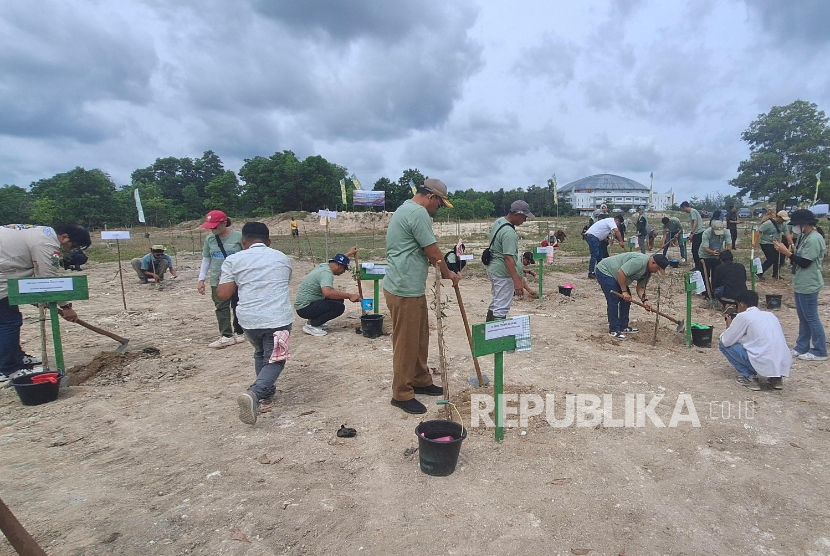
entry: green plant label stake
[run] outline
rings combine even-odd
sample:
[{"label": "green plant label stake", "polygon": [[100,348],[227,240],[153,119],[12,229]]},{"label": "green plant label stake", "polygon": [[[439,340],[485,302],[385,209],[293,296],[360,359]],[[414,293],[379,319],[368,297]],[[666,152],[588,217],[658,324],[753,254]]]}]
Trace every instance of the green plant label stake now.
[{"label": "green plant label stake", "polygon": [[686,341],[686,346],[691,348],[691,335],[692,301],[693,295],[697,288],[695,283],[691,281],[691,273],[687,271],[684,275],[684,287],[686,294],[686,323],[685,327]]},{"label": "green plant label stake", "polygon": [[543,294],[544,261],[547,257],[547,250],[551,248],[550,246],[546,247],[539,246],[535,248],[533,254],[533,258],[538,261],[539,266],[538,277],[538,296],[541,301]]},{"label": "green plant label stake", "polygon": [[361,263],[360,274],[360,280],[366,280],[373,281],[374,285],[374,295],[373,312],[377,315],[379,312],[379,292],[380,288],[379,283],[385,275],[386,271],[386,265],[382,265],[373,263]]},{"label": "green plant label stake", "polygon": [[88,284],[86,275],[75,275],[64,277],[55,277],[8,279],[8,298],[11,305],[46,303],[49,308],[55,358],[56,370],[61,376],[65,375],[65,370],[60,333],[60,323],[58,309],[58,303],[68,301],[88,299]]},{"label": "green plant label stake", "polygon": [[494,354],[494,387],[495,405],[494,409],[495,441],[501,441],[504,436],[504,417],[505,413],[503,389],[503,372],[504,352],[516,350],[516,335],[522,332],[521,322],[511,319],[505,319],[482,324],[476,324],[472,326],[473,346],[473,356],[478,357]]}]

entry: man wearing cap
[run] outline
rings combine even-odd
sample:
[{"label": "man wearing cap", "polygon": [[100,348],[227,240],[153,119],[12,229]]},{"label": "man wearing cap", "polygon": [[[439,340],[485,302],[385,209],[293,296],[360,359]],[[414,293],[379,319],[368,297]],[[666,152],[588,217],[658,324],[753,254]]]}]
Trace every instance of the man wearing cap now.
[{"label": "man wearing cap", "polygon": [[731,243],[731,235],[725,226],[725,222],[719,220],[715,220],[706,228],[701,237],[701,241],[698,253],[701,263],[701,267],[705,266],[705,270],[711,280],[712,271],[720,264],[719,255],[721,251],[729,250]]},{"label": "man wearing cap", "polygon": [[[629,317],[632,296],[629,287],[633,281],[637,281],[636,292],[648,312],[652,310],[646,294],[646,286],[651,275],[656,272],[665,275],[665,268],[669,265],[667,257],[661,254],[650,256],[635,252],[628,252],[609,257],[601,261],[597,266],[596,278],[605,295],[607,303],[607,314],[609,326],[609,335],[616,339],[623,340],[627,338],[626,334],[638,333],[639,329],[630,326]],[[612,292],[623,295],[621,299]]]},{"label": "man wearing cap", "polygon": [[673,241],[676,240],[680,251],[681,259],[686,259],[686,244],[682,239],[682,224],[677,217],[671,216],[673,217],[663,217],[661,220],[664,229],[663,238],[663,255],[666,256],[669,248]]},{"label": "man wearing cap", "polygon": [[349,269],[350,257],[356,254],[358,248],[354,247],[345,254],[337,254],[326,263],[322,263],[313,269],[300,284],[294,305],[297,315],[308,320],[302,329],[305,333],[315,336],[323,336],[327,334],[327,322],[341,315],[345,310],[344,300],[348,299],[352,302],[360,302],[360,296],[356,293],[347,293],[334,288],[334,276],[342,275]]},{"label": "man wearing cap", "polygon": [[803,361],[824,361],[828,359],[825,331],[818,312],[818,295],[824,285],[822,269],[826,248],[825,240],[816,228],[818,220],[810,210],[800,209],[793,212],[790,221],[792,231],[798,238],[794,246],[786,246],[778,240],[774,241],[775,250],[788,257],[793,266],[793,279],[792,283],[799,324],[797,341],[791,351],[792,355]]},{"label": "man wearing cap", "polygon": [[758,309],[758,294],[751,290],[746,290],[737,297],[738,313],[733,317],[727,314],[725,318],[727,328],[720,336],[719,349],[740,374],[735,381],[751,390],[761,390],[758,376],[766,377],[771,387],[775,389],[783,389],[783,377],[789,377],[792,364],[792,356],[787,345],[783,330],[777,317],[772,313]]},{"label": "man wearing cap", "polygon": [[153,245],[149,253],[140,258],[135,258],[131,260],[131,265],[137,274],[141,284],[148,284],[148,279],[152,279],[157,283],[161,283],[167,270],[169,270],[173,278],[177,278],[178,275],[173,265],[173,261],[171,257],[165,253],[165,249],[163,245]]},{"label": "man wearing cap", "polygon": [[413,396],[419,393],[434,396],[443,395],[443,388],[435,385],[427,365],[429,342],[428,302],[425,295],[427,278],[431,265],[438,264],[442,277],[451,279],[455,286],[462,276],[448,269],[433,232],[431,216],[442,206],[453,207],[447,199],[448,194],[446,185],[438,179],[430,178],[417,188],[413,197],[402,204],[391,217],[387,231],[386,242],[387,269],[383,281],[384,298],[392,321],[393,370],[391,404],[408,413],[423,414],[427,408]]},{"label": "man wearing cap", "polygon": [[524,223],[528,217],[535,217],[530,211],[528,203],[522,200],[517,200],[512,203],[508,214],[504,217],[498,218],[491,227],[489,238],[491,261],[487,266],[487,273],[491,283],[491,289],[492,299],[487,312],[486,321],[506,318],[512,303],[513,295],[522,296],[524,287],[520,271],[519,242],[515,227]]},{"label": "man wearing cap", "polygon": [[680,206],[681,210],[689,214],[690,224],[690,235],[692,239],[691,247],[695,268],[701,270],[699,250],[705,228],[702,217],[697,209],[691,206],[688,201],[683,201]]},{"label": "man wearing cap", "polygon": [[[213,210],[208,213],[202,227],[211,231],[204,240],[202,255],[203,257],[198,278],[197,290],[200,294],[205,295],[205,281],[209,280],[212,300],[215,306],[215,312],[221,336],[207,345],[211,348],[220,349],[238,343],[245,342],[245,336],[234,311],[239,301],[236,292],[229,300],[221,300],[216,295],[222,264],[226,258],[243,250],[242,243],[242,234],[237,231],[231,230],[231,221],[222,210]],[[231,311],[233,307],[233,316]]]},{"label": "man wearing cap", "polygon": [[237,397],[240,421],[253,425],[257,420],[259,408],[262,404],[269,404],[276,392],[275,383],[281,373],[288,358],[288,341],[294,317],[290,299],[289,286],[292,270],[291,262],[285,254],[270,247],[269,229],[265,224],[258,222],[247,222],[242,229],[242,243],[244,250],[223,261],[216,296],[221,300],[229,300],[237,291],[239,296],[238,315],[247,341],[254,346],[254,367],[256,378],[246,391]]},{"label": "man wearing cap", "polygon": [[[23,224],[0,225],[0,382],[6,382],[12,374],[19,370],[43,363],[39,358],[26,354],[20,346],[20,333],[23,323],[22,315],[18,305],[10,304],[8,296],[8,280],[35,277],[54,277],[60,275],[60,260],[63,253],[68,253],[75,248],[86,249],[91,243],[89,232],[78,224],[57,224],[52,227]],[[72,307],[72,303],[59,303],[61,317],[73,322],[79,318]]]},{"label": "man wearing cap", "polygon": [[[602,219],[596,222],[587,229],[584,236],[585,241],[588,243],[591,257],[590,260],[588,278],[592,279],[596,278],[595,271],[596,264],[603,259],[601,242],[606,240],[613,233],[621,247],[625,248],[624,240],[618,226],[623,223],[623,216],[617,215],[612,218],[608,218]],[[614,243],[612,238],[611,243]]]},{"label": "man wearing cap", "polygon": [[782,237],[786,230],[785,224],[791,219],[786,211],[781,210],[774,217],[764,221],[759,227],[757,236],[755,238],[752,247],[755,248],[759,243],[766,259],[762,265],[762,273],[758,276],[763,279],[765,271],[771,267],[773,270],[772,274],[773,278],[778,278],[780,270],[780,254],[775,250],[774,241],[781,241]]},{"label": "man wearing cap", "polygon": [[638,217],[636,225],[636,233],[641,254],[646,254],[649,233],[648,230],[648,220],[645,214],[645,208],[641,205],[637,210]]}]

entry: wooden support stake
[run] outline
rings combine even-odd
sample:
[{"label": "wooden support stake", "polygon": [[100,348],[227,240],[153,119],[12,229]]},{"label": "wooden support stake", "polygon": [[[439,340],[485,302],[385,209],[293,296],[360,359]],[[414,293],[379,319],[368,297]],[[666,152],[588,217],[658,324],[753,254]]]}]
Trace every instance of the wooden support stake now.
[{"label": "wooden support stake", "polygon": [[21,556],[47,556],[46,553],[30,535],[2,500],[0,500],[0,529],[14,549]]},{"label": "wooden support stake", "polygon": [[[443,389],[443,396],[445,400],[449,401],[449,386],[447,376],[447,366],[444,341],[443,322],[441,300],[441,276],[440,263],[434,264],[435,272],[435,312],[436,316],[439,354],[439,368]],[[444,405],[447,420],[452,420],[451,409],[450,405]]]}]

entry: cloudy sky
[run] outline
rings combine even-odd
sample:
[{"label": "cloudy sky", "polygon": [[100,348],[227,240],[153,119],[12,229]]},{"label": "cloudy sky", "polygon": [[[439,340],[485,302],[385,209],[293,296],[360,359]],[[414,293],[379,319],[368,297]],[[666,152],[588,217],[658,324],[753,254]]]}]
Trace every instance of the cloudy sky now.
[{"label": "cloudy sky", "polygon": [[518,0],[398,0],[175,0],[11,0],[0,3],[0,184],[24,185],[79,166],[107,171],[118,185],[128,184],[130,173],[162,157],[197,157],[210,148],[222,158],[227,169],[238,170],[244,159],[290,149],[302,158],[318,154],[349,169],[368,187],[382,176],[395,180],[409,167],[445,181],[451,189],[543,186],[554,172],[560,185],[595,173],[615,173],[647,184],[653,170],[657,192],[673,188],[679,198],[711,192],[734,193],[727,183],[748,151],[739,135],[758,114],[803,98],[830,112],[829,38],[830,2],[823,0],[607,0]]}]

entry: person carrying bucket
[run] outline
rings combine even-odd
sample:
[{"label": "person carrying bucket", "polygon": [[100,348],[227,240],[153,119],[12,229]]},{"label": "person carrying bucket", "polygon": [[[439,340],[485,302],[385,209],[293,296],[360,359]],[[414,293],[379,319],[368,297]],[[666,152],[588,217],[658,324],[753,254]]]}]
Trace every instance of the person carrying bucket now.
[{"label": "person carrying bucket", "polygon": [[451,279],[455,287],[462,276],[448,269],[433,233],[431,215],[444,206],[452,209],[446,185],[438,179],[430,178],[417,188],[414,196],[403,203],[391,217],[386,233],[386,249],[387,267],[383,282],[384,299],[389,310],[392,324],[393,370],[391,405],[413,414],[424,414],[427,408],[413,396],[417,394],[436,396],[443,395],[443,388],[434,384],[427,363],[429,344],[428,304],[426,298],[426,281],[431,265],[438,264],[442,277]]}]

